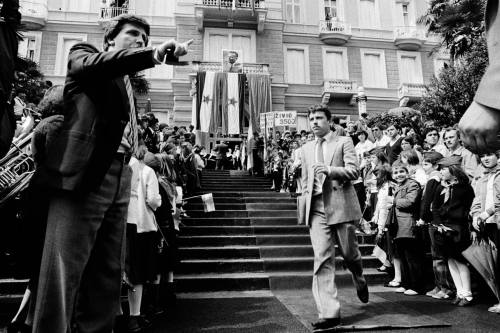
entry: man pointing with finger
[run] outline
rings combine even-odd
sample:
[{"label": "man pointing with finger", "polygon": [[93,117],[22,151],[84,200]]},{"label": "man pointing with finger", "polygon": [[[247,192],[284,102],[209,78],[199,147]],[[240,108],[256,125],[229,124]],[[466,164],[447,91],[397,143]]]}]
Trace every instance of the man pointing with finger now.
[{"label": "man pointing with finger", "polygon": [[309,108],[308,114],[310,125],[316,139],[307,143],[301,150],[303,194],[306,198],[305,219],[310,228],[310,235],[314,253],[313,294],[319,314],[319,321],[313,324],[314,332],[320,332],[333,328],[340,324],[340,305],[337,295],[337,289],[335,283],[335,245],[337,245],[346,266],[351,272],[358,296],[363,303],[367,303],[369,296],[367,283],[363,275],[361,257],[355,232],[357,223],[362,216],[358,200],[352,182],[358,178],[358,172],[357,159],[352,140],[348,137],[339,136],[330,130],[331,113],[325,105],[314,105]]},{"label": "man pointing with finger", "polygon": [[136,151],[138,144],[138,131],[134,98],[129,75],[162,63],[167,55],[172,59],[186,54],[189,42],[182,44],[174,40],[168,41],[155,48],[146,47],[150,29],[148,23],[140,17],[129,15],[121,15],[112,19],[104,34],[104,52],[89,44],[81,42],[72,47],[69,53],[64,93],[65,117],[60,133],[47,148],[47,163],[39,170],[52,188],[48,214],[46,236],[37,293],[33,332],[41,333],[92,332],[111,332],[119,304],[122,266],[122,252],[127,210],[130,194],[131,172],[127,162]]}]

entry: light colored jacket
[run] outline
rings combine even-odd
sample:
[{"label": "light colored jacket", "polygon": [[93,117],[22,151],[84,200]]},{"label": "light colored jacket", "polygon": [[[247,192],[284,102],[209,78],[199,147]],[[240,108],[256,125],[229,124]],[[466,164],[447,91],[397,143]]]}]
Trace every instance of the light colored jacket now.
[{"label": "light colored jacket", "polygon": [[473,217],[477,216],[485,211],[490,217],[494,217],[496,223],[500,226],[500,167],[496,167],[498,168],[492,172],[495,178],[493,183],[494,207],[485,207],[487,191],[487,185],[490,173],[484,175],[479,179],[477,181],[474,188],[475,196],[470,211],[470,215]]},{"label": "light colored jacket", "polygon": [[140,162],[134,157],[132,157],[129,164],[132,170],[131,193],[128,209],[127,223],[133,224],[137,224],[137,233],[141,233],[153,231],[157,231],[157,226],[154,211],[161,206],[161,197],[159,191],[159,186],[157,177],[154,170]]},{"label": "light colored jacket", "polygon": [[[351,182],[357,179],[359,174],[356,153],[351,138],[337,135],[332,133],[324,143],[326,150],[325,165],[328,166],[329,171],[322,188],[326,219],[328,225],[338,224],[347,222],[358,221],[362,216],[360,207],[355,190]],[[302,183],[304,187],[302,192],[306,199],[305,210],[305,219],[307,226],[310,223],[312,194],[314,186],[314,172],[316,140],[306,143],[301,150],[302,172]]]}]

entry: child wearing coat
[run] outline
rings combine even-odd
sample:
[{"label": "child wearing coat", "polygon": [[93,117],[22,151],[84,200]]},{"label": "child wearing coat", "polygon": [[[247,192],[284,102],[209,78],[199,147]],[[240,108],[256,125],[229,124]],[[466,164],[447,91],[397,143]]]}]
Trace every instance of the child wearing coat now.
[{"label": "child wearing coat", "polygon": [[423,292],[423,251],[419,242],[414,235],[414,230],[419,212],[421,191],[420,186],[417,181],[411,179],[406,165],[396,161],[392,167],[392,178],[397,184],[394,192],[394,196],[387,198],[388,203],[392,203],[392,213],[393,218],[397,224],[397,231],[394,232],[394,243],[396,258],[400,260],[401,270],[401,286],[395,291],[410,296],[417,295]]},{"label": "child wearing coat", "polygon": [[470,272],[462,253],[471,243],[470,239],[469,224],[469,213],[474,197],[474,192],[470,184],[469,176],[461,169],[461,156],[450,156],[439,161],[441,176],[442,180],[438,195],[436,195],[432,203],[433,209],[433,219],[435,224],[438,225],[443,237],[443,242],[440,246],[440,250],[447,261],[452,278],[456,288],[456,297],[452,303],[459,306],[467,306],[471,304],[473,300],[471,289],[471,285]]}]

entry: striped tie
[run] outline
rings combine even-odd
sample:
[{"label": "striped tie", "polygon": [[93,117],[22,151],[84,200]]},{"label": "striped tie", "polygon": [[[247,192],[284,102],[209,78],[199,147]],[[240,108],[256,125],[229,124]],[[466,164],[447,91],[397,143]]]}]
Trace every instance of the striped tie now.
[{"label": "striped tie", "polygon": [[128,136],[128,140],[131,147],[129,152],[134,156],[138,149],[138,128],[136,114],[135,109],[134,96],[133,91],[130,80],[128,75],[124,75],[124,80],[126,88],[130,106],[129,113],[129,124],[130,130]]}]

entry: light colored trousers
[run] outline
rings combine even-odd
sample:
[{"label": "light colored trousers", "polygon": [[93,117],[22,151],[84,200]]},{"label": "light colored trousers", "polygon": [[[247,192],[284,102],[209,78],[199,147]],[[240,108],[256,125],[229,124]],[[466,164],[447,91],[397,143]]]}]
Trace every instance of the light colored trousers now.
[{"label": "light colored trousers", "polygon": [[323,319],[336,318],[340,317],[340,304],[337,294],[337,288],[335,282],[335,244],[337,244],[346,266],[352,273],[354,283],[357,289],[361,288],[366,283],[363,273],[361,257],[355,232],[356,228],[354,222],[349,222],[338,224],[328,225],[325,216],[322,196],[313,197],[311,205],[311,216],[310,235],[314,253],[314,271],[312,289],[314,298],[317,306],[319,318]]}]

